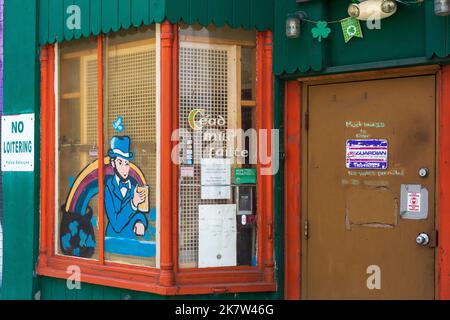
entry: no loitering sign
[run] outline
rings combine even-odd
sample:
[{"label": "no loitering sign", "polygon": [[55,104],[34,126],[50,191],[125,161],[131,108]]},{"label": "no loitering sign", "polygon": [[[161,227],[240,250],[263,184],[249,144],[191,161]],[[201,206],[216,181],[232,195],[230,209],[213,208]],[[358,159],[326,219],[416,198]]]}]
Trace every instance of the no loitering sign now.
[{"label": "no loitering sign", "polygon": [[35,147],[34,143],[35,133],[35,114],[23,114],[22,115],[2,116],[1,125],[2,125],[1,134],[1,171],[27,172],[34,171],[34,165]]}]

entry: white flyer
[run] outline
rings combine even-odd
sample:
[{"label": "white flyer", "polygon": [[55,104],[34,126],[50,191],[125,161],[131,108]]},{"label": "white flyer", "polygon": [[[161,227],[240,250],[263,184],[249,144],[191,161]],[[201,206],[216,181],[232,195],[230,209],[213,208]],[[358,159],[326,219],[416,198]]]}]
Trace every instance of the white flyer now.
[{"label": "white flyer", "polygon": [[421,211],[421,196],[420,192],[408,192],[407,197],[407,206],[408,212],[420,213]]},{"label": "white flyer", "polygon": [[236,212],[237,208],[235,204],[228,205],[199,205],[199,259],[198,264],[199,268],[237,266],[237,251],[236,247],[237,241]]},{"label": "white flyer", "polygon": [[231,160],[222,158],[218,159],[214,158],[205,158],[201,160],[201,199],[206,200],[231,199]]}]

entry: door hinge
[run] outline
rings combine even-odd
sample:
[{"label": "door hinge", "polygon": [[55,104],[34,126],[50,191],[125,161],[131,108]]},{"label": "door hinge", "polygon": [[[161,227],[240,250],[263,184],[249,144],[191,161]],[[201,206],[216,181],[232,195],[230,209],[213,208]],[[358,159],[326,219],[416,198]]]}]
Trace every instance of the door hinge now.
[{"label": "door hinge", "polygon": [[304,225],[304,239],[307,240],[308,240],[309,236],[309,224],[308,220],[305,220]]},{"label": "door hinge", "polygon": [[304,116],[304,126],[306,130],[309,130],[309,112],[306,112]]}]

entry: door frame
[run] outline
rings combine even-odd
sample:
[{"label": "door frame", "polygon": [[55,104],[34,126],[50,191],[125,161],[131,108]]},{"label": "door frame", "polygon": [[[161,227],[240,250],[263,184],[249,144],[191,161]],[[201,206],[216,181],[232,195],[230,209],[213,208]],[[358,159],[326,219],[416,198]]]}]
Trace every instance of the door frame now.
[{"label": "door frame", "polygon": [[302,298],[302,265],[301,260],[303,244],[304,227],[301,212],[305,210],[304,205],[306,197],[306,179],[301,166],[307,145],[306,126],[307,94],[309,85],[327,84],[345,82],[386,79],[427,75],[436,75],[436,110],[437,114],[436,133],[436,166],[437,170],[435,200],[435,221],[438,232],[438,245],[435,250],[435,298],[443,300],[450,299],[450,66],[431,65],[427,66],[400,68],[394,68],[372,71],[327,75],[321,75],[313,77],[303,77],[285,82],[285,133],[284,137],[285,149],[285,235],[285,299],[296,300]]}]

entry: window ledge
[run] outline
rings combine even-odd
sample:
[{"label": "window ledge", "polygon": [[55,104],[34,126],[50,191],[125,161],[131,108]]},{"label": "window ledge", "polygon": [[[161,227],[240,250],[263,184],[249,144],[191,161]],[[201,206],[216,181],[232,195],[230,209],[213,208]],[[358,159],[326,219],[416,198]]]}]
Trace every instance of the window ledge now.
[{"label": "window ledge", "polygon": [[276,292],[276,282],[270,283],[263,281],[263,272],[256,268],[239,268],[235,270],[230,269],[226,270],[206,269],[192,270],[188,272],[183,271],[176,274],[176,285],[168,287],[159,285],[159,276],[160,270],[134,266],[131,270],[126,266],[118,264],[108,263],[104,265],[98,264],[94,262],[64,257],[54,256],[48,258],[44,264],[41,258],[37,270],[38,275],[67,280],[72,273],[67,272],[69,266],[78,266],[81,271],[81,282],[99,285],[170,296],[183,295],[240,293],[249,292]]}]

